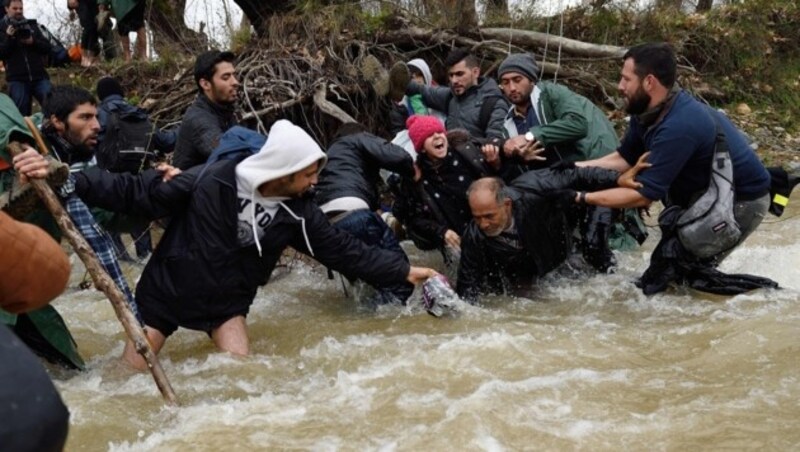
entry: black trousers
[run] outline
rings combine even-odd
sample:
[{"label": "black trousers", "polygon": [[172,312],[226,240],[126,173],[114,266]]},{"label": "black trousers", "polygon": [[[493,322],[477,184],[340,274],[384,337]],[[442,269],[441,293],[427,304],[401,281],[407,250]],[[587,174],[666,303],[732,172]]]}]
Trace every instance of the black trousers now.
[{"label": "black trousers", "polygon": [[62,451],[67,437],[69,424],[69,413],[61,398],[38,358],[4,325],[0,324],[0,449],[18,452],[37,451]]}]

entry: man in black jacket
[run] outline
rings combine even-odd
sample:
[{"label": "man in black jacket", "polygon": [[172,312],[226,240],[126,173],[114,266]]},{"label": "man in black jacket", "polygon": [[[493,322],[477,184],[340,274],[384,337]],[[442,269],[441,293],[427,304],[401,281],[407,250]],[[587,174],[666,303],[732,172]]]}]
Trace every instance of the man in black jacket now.
[{"label": "man in black jacket", "polygon": [[4,0],[6,15],[0,22],[0,58],[5,63],[6,78],[9,89],[9,95],[23,116],[31,116],[32,96],[42,105],[51,89],[51,84],[45,66],[46,59],[51,51],[51,46],[48,40],[44,37],[35,21],[26,19],[23,15],[23,5],[22,0]]},{"label": "man in black jacket", "polygon": [[[221,160],[207,166],[196,166],[184,172],[170,171],[171,180],[164,182],[162,174],[150,169],[138,175],[114,174],[93,169],[76,174],[76,191],[87,203],[112,210],[142,214],[154,219],[171,215],[170,223],[143,272],[135,293],[151,345],[156,352],[161,349],[167,337],[180,326],[207,332],[221,350],[243,356],[250,352],[244,319],[260,285],[266,284],[284,249],[289,246],[312,256],[325,265],[375,286],[387,286],[421,282],[436,273],[432,269],[413,267],[399,254],[368,246],[348,234],[333,228],[318,207],[304,195],[317,180],[318,172],[327,158],[314,140],[300,128],[284,120],[275,123],[263,148],[255,155],[234,160]],[[133,343],[127,342],[123,357],[135,367],[144,368],[146,362],[135,352]]]},{"label": "man in black jacket", "polygon": [[[402,177],[413,178],[415,172],[413,159],[404,149],[367,132],[363,125],[356,123],[345,123],[340,127],[336,138],[330,146],[327,153],[327,164],[320,174],[320,181],[316,188],[315,200],[336,228],[347,232],[369,245],[394,252],[407,260],[407,256],[400,246],[397,239],[392,231],[376,212],[379,207],[378,185],[381,168],[400,174]],[[368,301],[372,304],[383,304],[395,301],[405,302],[413,291],[413,286],[405,283],[398,286],[380,288],[376,296]]]},{"label": "man in black jacket", "polygon": [[513,294],[530,288],[538,278],[556,268],[566,259],[572,248],[572,232],[576,219],[576,212],[547,196],[560,194],[560,190],[569,187],[580,190],[586,187],[608,188],[616,186],[619,172],[595,168],[591,170],[569,168],[535,170],[527,173],[514,180],[512,187],[507,187],[500,178],[481,178],[472,183],[468,192],[469,203],[473,218],[462,238],[462,252],[456,288],[458,295],[469,302],[475,302],[481,293],[488,292]]},{"label": "man in black jacket", "polygon": [[234,65],[235,55],[230,52],[223,52],[211,50],[203,53],[197,57],[194,69],[194,77],[200,93],[184,114],[178,134],[173,160],[174,166],[181,169],[187,169],[199,164],[205,163],[218,142],[220,135],[237,123],[234,114],[234,109],[239,87]]}]

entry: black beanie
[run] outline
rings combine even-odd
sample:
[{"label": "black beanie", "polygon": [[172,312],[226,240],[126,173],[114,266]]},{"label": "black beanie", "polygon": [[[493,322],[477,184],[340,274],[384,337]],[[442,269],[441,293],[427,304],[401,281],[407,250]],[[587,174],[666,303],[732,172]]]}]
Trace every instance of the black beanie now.
[{"label": "black beanie", "polygon": [[533,81],[537,81],[539,77],[539,68],[534,59],[530,54],[511,54],[500,65],[497,73],[498,79],[508,72],[516,72],[521,74]]},{"label": "black beanie", "polygon": [[107,97],[116,94],[124,97],[123,89],[117,80],[111,77],[105,77],[100,79],[97,83],[97,87],[96,89],[98,98],[101,102]]}]

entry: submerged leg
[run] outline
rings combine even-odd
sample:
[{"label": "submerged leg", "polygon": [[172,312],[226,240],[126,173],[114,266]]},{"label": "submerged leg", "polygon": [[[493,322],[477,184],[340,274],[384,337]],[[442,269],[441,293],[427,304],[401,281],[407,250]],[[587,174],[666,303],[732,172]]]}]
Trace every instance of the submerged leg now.
[{"label": "submerged leg", "polygon": [[211,332],[211,336],[215,344],[220,350],[228,352],[235,355],[245,356],[249,354],[249,339],[247,335],[245,316],[236,316],[226,321]]},{"label": "submerged leg", "polygon": [[[132,341],[129,338],[126,342],[122,357],[122,359],[136,369],[142,371],[147,369],[147,363],[143,357],[137,351]],[[151,327],[145,327],[145,333],[151,348],[155,354],[158,354],[166,340],[166,336],[156,329]]]}]

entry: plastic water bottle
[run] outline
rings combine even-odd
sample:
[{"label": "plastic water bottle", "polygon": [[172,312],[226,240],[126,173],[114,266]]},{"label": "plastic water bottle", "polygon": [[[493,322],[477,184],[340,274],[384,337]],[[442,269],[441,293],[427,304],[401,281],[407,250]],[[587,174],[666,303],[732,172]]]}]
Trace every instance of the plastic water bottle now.
[{"label": "plastic water bottle", "polygon": [[422,286],[423,301],[426,311],[430,314],[436,317],[440,317],[444,315],[455,311],[455,301],[458,297],[445,276],[440,274],[437,274],[426,281]]}]

